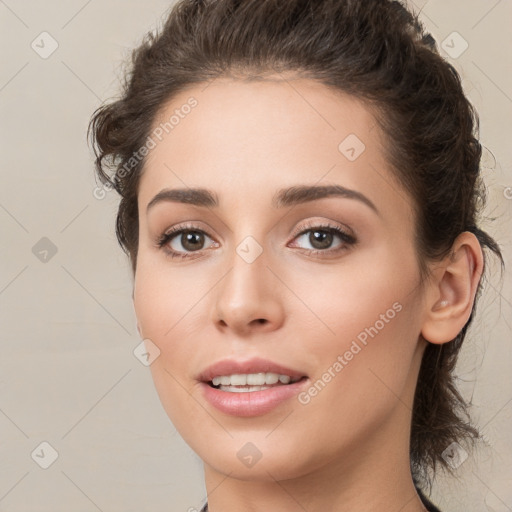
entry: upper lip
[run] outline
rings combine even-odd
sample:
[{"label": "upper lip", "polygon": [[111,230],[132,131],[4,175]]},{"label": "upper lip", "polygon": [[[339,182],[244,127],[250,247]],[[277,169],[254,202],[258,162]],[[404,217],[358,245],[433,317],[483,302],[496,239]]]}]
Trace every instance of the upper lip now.
[{"label": "upper lip", "polygon": [[305,377],[304,373],[264,359],[258,358],[253,358],[245,361],[238,361],[231,359],[227,359],[216,362],[202,371],[197,377],[198,381],[208,382],[217,376],[226,376],[236,374],[242,374],[265,373],[269,372],[276,373],[280,375],[287,375],[293,378]]}]

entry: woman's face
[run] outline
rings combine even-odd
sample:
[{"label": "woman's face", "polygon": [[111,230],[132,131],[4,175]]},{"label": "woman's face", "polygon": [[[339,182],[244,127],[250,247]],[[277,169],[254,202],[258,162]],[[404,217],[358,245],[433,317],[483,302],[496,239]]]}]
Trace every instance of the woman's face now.
[{"label": "woman's face", "polygon": [[164,410],[187,443],[199,454],[208,469],[244,479],[294,478],[333,464],[354,466],[371,456],[406,457],[413,395],[424,345],[418,342],[425,310],[414,243],[414,218],[410,197],[396,182],[384,158],[383,139],[375,120],[360,102],[311,80],[244,82],[224,79],[197,85],[175,96],[155,120],[150,152],[139,189],[139,246],[134,292],[134,305],[141,334],[156,358],[150,367]]}]

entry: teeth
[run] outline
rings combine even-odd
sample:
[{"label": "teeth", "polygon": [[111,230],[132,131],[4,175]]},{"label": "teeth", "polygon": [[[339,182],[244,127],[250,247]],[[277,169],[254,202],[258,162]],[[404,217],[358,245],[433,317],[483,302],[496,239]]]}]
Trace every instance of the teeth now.
[{"label": "teeth", "polygon": [[268,389],[268,386],[247,386],[243,387],[231,386],[223,386],[221,385],[219,389],[223,391],[234,392],[240,393],[247,392],[258,391]]},{"label": "teeth", "polygon": [[[266,378],[267,374],[266,373],[259,373],[255,374],[247,374],[247,384],[253,386],[261,386],[265,384],[272,384],[271,379],[269,379],[268,383]],[[273,379],[275,374],[271,374],[269,373],[268,375],[272,377],[272,381]],[[233,382],[232,380],[232,384],[234,384]]]},{"label": "teeth", "polygon": [[[247,383],[247,375],[243,374],[235,374],[230,376],[230,384],[234,386],[245,386]],[[228,383],[221,382],[223,384],[228,385]]]},{"label": "teeth", "polygon": [[212,384],[215,386],[249,386],[242,389],[238,388],[234,388],[239,391],[255,390],[250,387],[259,387],[276,384],[279,382],[283,384],[288,384],[300,380],[299,377],[293,379],[289,376],[270,372],[265,373],[244,374],[235,374],[227,376],[217,376],[212,379]]},{"label": "teeth", "polygon": [[[279,380],[280,376],[278,374],[274,373],[266,373],[265,376],[265,384],[272,385],[272,384],[276,384]],[[248,382],[249,384],[249,380],[248,378]]]}]

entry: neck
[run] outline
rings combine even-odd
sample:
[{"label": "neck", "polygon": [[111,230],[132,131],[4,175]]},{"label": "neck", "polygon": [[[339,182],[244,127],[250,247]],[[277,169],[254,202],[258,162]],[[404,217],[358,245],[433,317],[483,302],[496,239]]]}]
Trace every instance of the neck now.
[{"label": "neck", "polygon": [[[333,454],[333,461],[310,472],[305,472],[292,479],[278,480],[278,470],[259,470],[258,479],[250,480],[237,479],[230,475],[226,475],[205,464],[205,479],[208,496],[208,512],[266,512],[267,510],[321,512],[328,510],[339,512],[368,512],[378,510],[382,512],[426,512],[411,477],[408,448],[397,451],[396,443],[384,444],[384,440],[390,436],[382,430],[381,435],[350,453],[344,453],[342,458]],[[405,432],[395,432],[394,439],[404,438]]]}]

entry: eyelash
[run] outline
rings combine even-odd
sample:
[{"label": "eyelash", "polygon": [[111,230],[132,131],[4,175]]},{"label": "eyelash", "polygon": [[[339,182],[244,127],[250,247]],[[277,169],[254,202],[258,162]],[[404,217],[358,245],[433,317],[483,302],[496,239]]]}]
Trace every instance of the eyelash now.
[{"label": "eyelash", "polygon": [[[325,257],[326,253],[328,254],[340,252],[346,250],[357,242],[356,238],[339,227],[329,223],[324,223],[326,224],[305,226],[292,237],[295,239],[311,231],[318,231],[330,233],[338,236],[343,243],[340,247],[333,249],[306,249],[308,253]],[[194,252],[198,253],[202,251],[195,251],[191,253],[181,253],[165,247],[176,236],[189,231],[202,233],[211,238],[205,231],[192,224],[186,224],[173,227],[158,237],[156,241],[156,246],[165,252],[168,257],[185,259],[188,258],[195,258]]]}]

